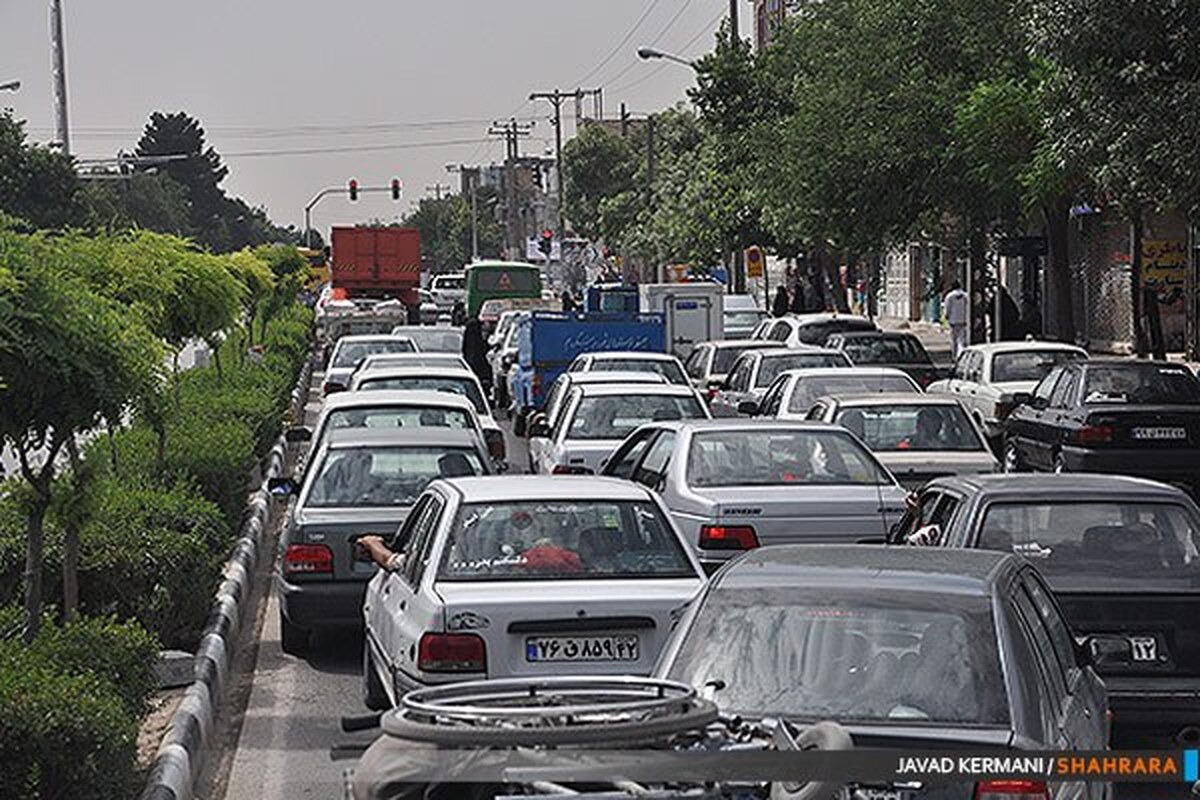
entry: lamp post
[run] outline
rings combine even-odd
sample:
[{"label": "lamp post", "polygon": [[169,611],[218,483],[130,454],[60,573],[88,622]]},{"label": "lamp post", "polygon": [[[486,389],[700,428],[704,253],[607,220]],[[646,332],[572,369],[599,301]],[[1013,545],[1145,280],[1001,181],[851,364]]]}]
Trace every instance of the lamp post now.
[{"label": "lamp post", "polygon": [[689,60],[679,56],[650,47],[643,47],[638,49],[637,54],[643,60],[653,60],[658,59],[670,61],[692,68],[693,70],[697,70],[695,62]]},{"label": "lamp post", "polygon": [[17,80],[13,80],[4,83],[0,83],[0,91],[11,91],[15,92],[19,90],[21,86],[21,81]]}]

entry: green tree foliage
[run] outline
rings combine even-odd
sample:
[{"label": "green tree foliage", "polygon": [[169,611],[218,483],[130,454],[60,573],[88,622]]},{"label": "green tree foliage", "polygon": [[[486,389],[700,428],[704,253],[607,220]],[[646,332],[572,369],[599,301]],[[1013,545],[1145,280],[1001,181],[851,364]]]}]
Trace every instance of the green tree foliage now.
[{"label": "green tree foliage", "polygon": [[95,230],[118,231],[129,229],[142,229],[186,237],[191,229],[190,225],[187,193],[183,186],[165,174],[135,173],[120,181],[97,180],[84,182],[83,201],[86,208],[85,227]]},{"label": "green tree foliage", "polygon": [[565,146],[563,154],[563,174],[566,213],[578,234],[596,240],[605,234],[601,207],[604,202],[635,191],[640,159],[629,140],[601,125],[588,125]]},{"label": "green tree foliage", "polygon": [[32,146],[27,143],[22,123],[15,121],[10,112],[0,112],[0,211],[20,218],[37,228],[58,228],[80,223],[83,219],[84,210],[79,183],[70,157],[56,153],[47,148]]},{"label": "green tree foliage", "polygon": [[[440,265],[443,271],[457,271],[470,262],[472,253],[472,211],[469,196],[451,195],[439,199],[423,198],[415,209],[403,220],[402,225],[420,230],[422,251],[432,263]],[[502,249],[504,238],[503,230],[496,220],[493,210],[497,197],[493,187],[481,187],[476,198],[476,207],[480,255],[485,256],[498,253]]]}]

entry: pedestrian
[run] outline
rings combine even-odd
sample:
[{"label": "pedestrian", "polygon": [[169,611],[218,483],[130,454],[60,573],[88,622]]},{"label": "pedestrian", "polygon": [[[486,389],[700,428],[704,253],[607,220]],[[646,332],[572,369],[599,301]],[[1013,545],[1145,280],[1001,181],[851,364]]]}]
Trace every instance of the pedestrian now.
[{"label": "pedestrian", "polygon": [[1024,339],[1025,333],[1022,329],[1022,324],[1020,311],[1016,303],[1006,287],[999,287],[1000,295],[1000,330],[996,341],[1018,341]]},{"label": "pedestrian", "polygon": [[956,360],[961,352],[968,345],[968,295],[963,289],[960,282],[955,281],[950,290],[943,299],[943,317],[950,329],[952,358]]},{"label": "pedestrian", "polygon": [[790,311],[795,314],[802,314],[808,312],[807,297],[803,282],[797,281],[792,292],[790,307]]},{"label": "pedestrian", "polygon": [[474,372],[485,388],[491,387],[492,383],[491,367],[487,359],[488,348],[484,338],[482,323],[476,315],[466,321],[463,333],[462,355],[464,359]]},{"label": "pedestrian", "polygon": [[787,314],[789,309],[789,300],[787,291],[784,286],[778,286],[772,307],[772,316],[777,317],[781,317]]},{"label": "pedestrian", "polygon": [[562,312],[573,312],[577,310],[576,304],[569,290],[564,289],[561,294]]},{"label": "pedestrian", "polygon": [[466,320],[465,306],[462,300],[456,300],[451,311],[451,322],[453,326],[463,326]]}]

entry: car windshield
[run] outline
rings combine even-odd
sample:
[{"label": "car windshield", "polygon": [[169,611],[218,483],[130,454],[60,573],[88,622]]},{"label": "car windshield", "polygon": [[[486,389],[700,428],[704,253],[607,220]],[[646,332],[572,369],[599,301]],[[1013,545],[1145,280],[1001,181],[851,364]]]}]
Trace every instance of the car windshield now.
[{"label": "car windshield", "polygon": [[412,341],[406,338],[343,342],[337,347],[336,355],[332,360],[332,367],[337,368],[353,367],[368,356],[378,354],[404,352],[415,352],[416,349]]},{"label": "car windshield", "polygon": [[806,377],[799,379],[790,398],[788,409],[790,413],[801,414],[806,413],[819,397],[852,394],[888,393],[903,393],[920,394],[919,390],[908,377],[902,374],[873,376],[861,375]]},{"label": "car windshield", "polygon": [[426,376],[393,376],[365,380],[358,386],[360,390],[439,391],[467,397],[481,414],[487,414],[486,403],[476,382],[470,378]]},{"label": "car windshield", "polygon": [[1034,562],[1055,590],[1125,591],[1156,592],[1200,590],[1200,528],[1194,514],[1182,504],[1165,502],[1104,502],[1092,498],[1069,502],[1032,502],[996,503],[986,509],[978,544],[985,549],[1019,552]]},{"label": "car windshield", "polygon": [[631,358],[625,359],[606,358],[592,360],[590,371],[611,372],[615,371],[624,372],[652,372],[662,375],[670,383],[686,386],[689,382],[680,364],[673,360],[655,359],[641,359]]},{"label": "car windshield", "polygon": [[757,349],[752,345],[744,347],[725,347],[715,349],[711,369],[711,373],[717,375],[723,375],[728,374],[734,363],[741,354],[749,349]]},{"label": "car windshield", "polygon": [[412,504],[431,480],[441,477],[456,477],[485,474],[477,451],[469,448],[373,446],[352,448],[338,448],[327,453],[314,478],[304,505],[315,508],[408,506]]},{"label": "car windshield", "polygon": [[1200,381],[1184,367],[1159,364],[1132,364],[1092,366],[1085,370],[1084,403],[1122,403],[1163,405],[1170,404],[1183,404],[1188,405],[1200,403]]},{"label": "car windshield", "polygon": [[464,409],[441,406],[381,406],[383,407],[338,409],[330,412],[321,435],[321,442],[335,430],[363,428],[375,429],[414,428],[426,428],[430,427],[472,430],[476,427],[470,413]]},{"label": "car windshield", "polygon": [[986,448],[962,407],[956,404],[920,405],[869,406],[842,408],[834,421],[856,434],[873,451],[981,451]]},{"label": "car windshield", "polygon": [[789,370],[811,368],[840,367],[847,367],[852,366],[845,355],[840,353],[789,353],[785,355],[773,355],[763,357],[755,383],[757,387],[764,388],[770,385],[780,373]]},{"label": "car windshield", "polygon": [[996,383],[1011,382],[1039,382],[1055,365],[1087,359],[1085,355],[1073,350],[1031,350],[1024,351],[997,353],[993,355],[991,381]]},{"label": "car windshield", "polygon": [[635,394],[586,396],[582,397],[571,420],[567,435],[568,440],[616,440],[623,439],[637,428],[649,422],[707,418],[697,397],[690,395]]},{"label": "car windshield", "polygon": [[431,326],[406,332],[404,335],[413,340],[419,350],[423,352],[448,353],[458,354],[462,352],[462,341],[463,335],[461,329],[435,327]]},{"label": "car windshield", "polygon": [[898,590],[872,596],[857,587],[753,588],[740,585],[735,589],[718,589],[709,593],[669,670],[668,677],[704,690],[718,680],[723,687],[713,695],[723,712],[752,718],[783,717],[805,720],[865,721],[900,725],[927,724],[1005,725],[1009,722],[1008,703],[988,598]]},{"label": "car windshield", "polygon": [[855,364],[930,364],[929,357],[919,341],[909,336],[877,336],[875,337],[848,337],[843,344],[843,349]]},{"label": "car windshield", "polygon": [[530,501],[466,504],[461,509],[449,537],[438,579],[452,581],[485,581],[696,577],[696,573],[670,525],[651,502],[600,500]]},{"label": "car windshield", "polygon": [[699,433],[692,437],[687,466],[687,484],[692,487],[763,486],[830,484],[851,484],[874,485],[891,483],[888,478],[862,446],[843,433],[835,431],[796,431],[746,428],[737,430]]}]

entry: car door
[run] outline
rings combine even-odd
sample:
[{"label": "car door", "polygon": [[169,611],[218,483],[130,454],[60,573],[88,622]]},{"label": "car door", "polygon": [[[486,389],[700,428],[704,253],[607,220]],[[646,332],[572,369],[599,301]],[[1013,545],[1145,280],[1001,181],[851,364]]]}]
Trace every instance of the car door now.
[{"label": "car door", "polygon": [[758,412],[755,416],[762,418],[771,418],[776,416],[781,408],[788,393],[787,389],[792,380],[787,377],[781,377],[770,386],[759,404]]},{"label": "car door", "polygon": [[632,479],[655,492],[662,493],[665,487],[665,479],[675,444],[676,436],[674,431],[664,430],[647,448],[644,456],[634,469]]},{"label": "car door", "polygon": [[714,348],[709,345],[700,345],[693,349],[684,363],[684,369],[693,387],[702,391],[707,389],[707,367]]},{"label": "car door", "polygon": [[630,435],[614,452],[605,462],[602,468],[602,473],[606,476],[632,480],[634,470],[652,440],[659,432],[659,428],[642,428]]},{"label": "car door", "polygon": [[1048,406],[1042,415],[1037,437],[1043,449],[1041,463],[1052,469],[1055,461],[1055,456],[1067,440],[1072,428],[1072,418],[1076,403],[1081,376],[1079,370],[1067,366],[1062,368],[1062,374],[1054,388]]},{"label": "car door", "polygon": [[1036,386],[1030,401],[1014,411],[1006,424],[1006,431],[1012,436],[1019,455],[1024,464],[1035,469],[1048,469],[1050,464],[1049,448],[1045,438],[1048,434],[1045,421],[1057,386],[1063,374],[1063,368],[1057,366]]},{"label": "car door", "polygon": [[562,402],[562,408],[551,426],[549,434],[538,458],[533,462],[537,473],[549,474],[557,461],[562,445],[580,402],[580,389],[576,387]]},{"label": "car door", "polygon": [[418,645],[423,634],[429,631],[440,631],[444,624],[439,600],[424,580],[447,503],[446,499],[434,491],[428,495],[429,501],[413,534],[414,538],[407,549],[403,569],[394,574],[390,592],[386,592],[383,599],[387,617],[393,621],[394,631],[390,648],[399,671],[411,677],[417,674]]}]

